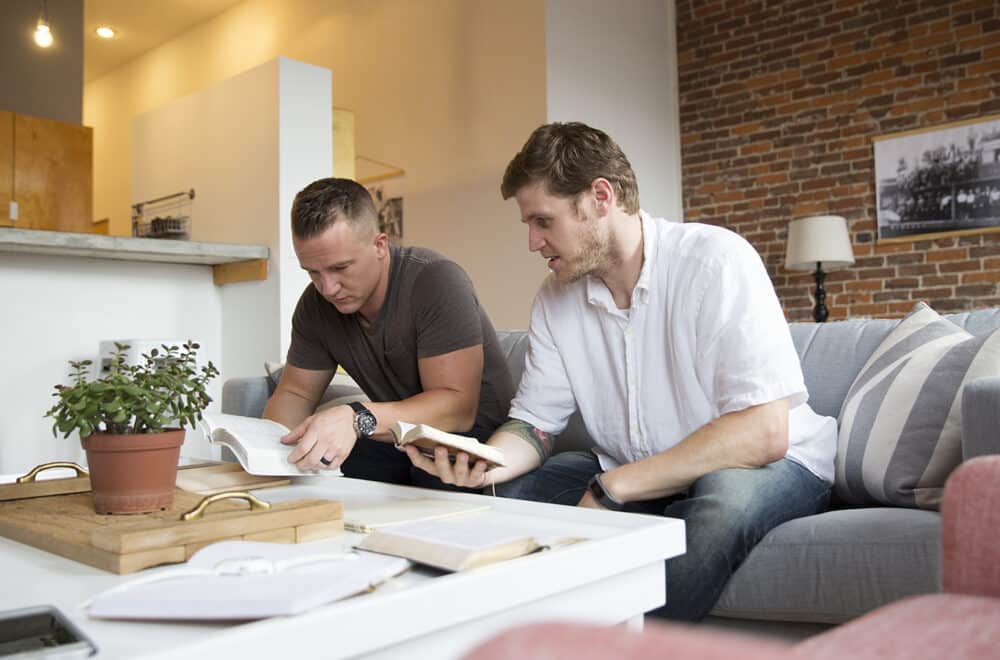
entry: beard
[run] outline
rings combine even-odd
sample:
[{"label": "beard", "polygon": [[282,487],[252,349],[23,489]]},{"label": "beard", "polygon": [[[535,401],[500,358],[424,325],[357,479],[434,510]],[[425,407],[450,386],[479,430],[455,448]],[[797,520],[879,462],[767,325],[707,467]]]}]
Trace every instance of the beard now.
[{"label": "beard", "polygon": [[572,267],[565,273],[564,280],[568,283],[573,283],[589,275],[601,277],[614,267],[620,263],[613,248],[613,238],[606,232],[602,234],[599,229],[600,225],[595,217],[588,216],[582,211],[578,211],[580,223],[580,248],[573,261]]}]

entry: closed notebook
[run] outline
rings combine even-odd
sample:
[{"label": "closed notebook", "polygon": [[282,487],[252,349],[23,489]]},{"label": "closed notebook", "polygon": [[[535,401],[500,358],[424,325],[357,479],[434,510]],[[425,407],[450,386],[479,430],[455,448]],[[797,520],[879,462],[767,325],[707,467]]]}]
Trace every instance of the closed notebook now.
[{"label": "closed notebook", "polygon": [[390,429],[395,441],[396,446],[401,449],[407,445],[411,444],[417,447],[426,455],[433,457],[434,448],[439,445],[447,447],[452,460],[458,452],[464,452],[468,454],[474,459],[481,459],[486,461],[489,467],[506,465],[502,450],[496,447],[482,443],[474,438],[446,432],[426,424],[414,424],[398,420]]},{"label": "closed notebook", "polygon": [[415,499],[411,500],[393,500],[360,506],[346,505],[344,513],[344,526],[346,530],[367,533],[383,528],[406,523],[440,519],[464,515],[487,510],[491,507],[488,503],[435,499]]},{"label": "closed notebook", "polygon": [[273,476],[291,476],[304,475],[335,476],[340,475],[340,470],[303,470],[288,462],[288,457],[295,445],[285,445],[280,442],[280,438],[289,433],[289,429],[280,423],[265,419],[218,413],[205,413],[203,417],[203,424],[212,443],[224,446],[230,449],[246,472],[254,475]]},{"label": "closed notebook", "polygon": [[581,539],[561,539],[544,540],[521,526],[502,522],[484,513],[460,517],[402,524],[375,530],[358,544],[356,548],[404,558],[447,571],[463,571],[523,556],[548,547],[574,542]]},{"label": "closed notebook", "polygon": [[404,559],[363,552],[324,553],[306,545],[236,541],[224,541],[207,546],[194,554],[185,564],[147,573],[115,587],[99,595],[89,603],[89,616],[96,618],[159,620],[247,620],[294,614],[365,592],[406,570],[411,564]]}]

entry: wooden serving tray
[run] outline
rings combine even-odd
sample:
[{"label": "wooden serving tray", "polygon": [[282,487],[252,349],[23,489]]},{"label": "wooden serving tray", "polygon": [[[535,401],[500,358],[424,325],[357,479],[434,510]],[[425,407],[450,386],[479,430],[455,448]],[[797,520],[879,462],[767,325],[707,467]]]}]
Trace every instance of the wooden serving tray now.
[{"label": "wooden serving tray", "polygon": [[306,499],[272,504],[269,510],[250,511],[246,502],[226,500],[212,504],[201,519],[185,521],[180,516],[197,506],[204,498],[200,495],[177,489],[171,509],[155,513],[131,515],[102,515],[95,513],[90,492],[23,499],[0,502],[0,535],[110,572],[125,574],[156,565],[183,562],[201,547],[221,540],[246,540],[295,543],[333,536],[343,530],[343,505],[339,502],[316,499]]}]

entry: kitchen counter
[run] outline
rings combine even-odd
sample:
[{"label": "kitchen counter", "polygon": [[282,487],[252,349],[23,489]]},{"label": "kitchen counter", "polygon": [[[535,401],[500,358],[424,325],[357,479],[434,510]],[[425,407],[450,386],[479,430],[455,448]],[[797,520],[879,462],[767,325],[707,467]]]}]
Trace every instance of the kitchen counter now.
[{"label": "kitchen counter", "polygon": [[18,229],[2,227],[0,231],[0,253],[11,253],[82,257],[102,259],[183,264],[200,264],[213,266],[215,283],[220,284],[244,280],[266,279],[269,249],[265,246],[163,239],[140,238]]}]

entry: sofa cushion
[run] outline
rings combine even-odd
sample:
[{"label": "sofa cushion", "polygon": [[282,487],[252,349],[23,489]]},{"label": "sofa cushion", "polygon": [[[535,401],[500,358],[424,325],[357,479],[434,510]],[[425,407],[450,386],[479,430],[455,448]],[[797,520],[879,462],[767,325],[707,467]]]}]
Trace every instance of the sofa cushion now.
[{"label": "sofa cushion", "polygon": [[939,315],[922,302],[893,329],[868,359],[851,386],[841,411],[836,466],[836,488],[838,497],[845,502],[868,504],[875,503],[934,509],[939,507],[945,481],[951,472],[961,461],[961,391],[965,382],[982,377],[1000,375],[1000,331],[976,337]]},{"label": "sofa cushion", "polygon": [[712,614],[723,617],[765,620],[841,623],[904,596],[940,591],[940,515],[935,512],[904,508],[869,507],[832,511],[789,521],[771,530],[731,577]]}]

